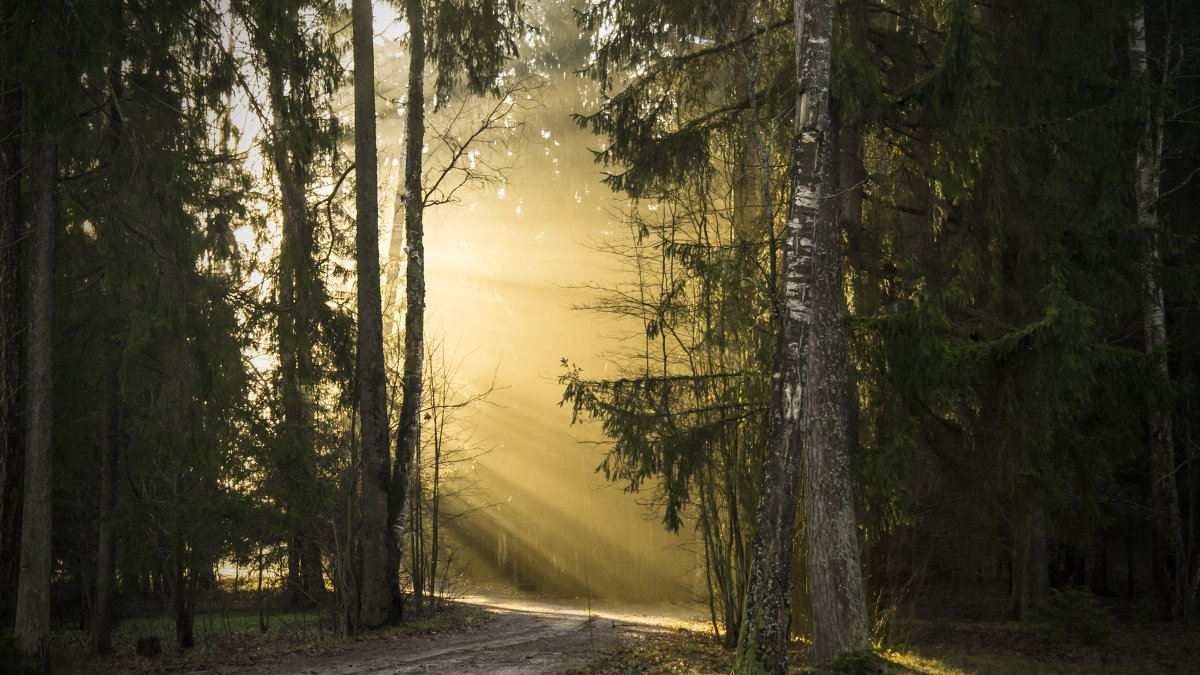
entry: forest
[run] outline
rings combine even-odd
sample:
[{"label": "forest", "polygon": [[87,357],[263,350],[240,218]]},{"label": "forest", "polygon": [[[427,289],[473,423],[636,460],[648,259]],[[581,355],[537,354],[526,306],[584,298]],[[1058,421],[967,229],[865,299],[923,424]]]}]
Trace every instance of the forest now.
[{"label": "forest", "polygon": [[[977,672],[968,665],[880,665],[922,627],[981,622],[1038,645],[1110,645],[1132,633],[1200,645],[1200,16],[1192,0],[223,0],[0,0],[0,671],[204,669],[189,658],[244,622],[250,635],[298,625],[300,643],[385,645],[410,631],[480,632],[470,651],[522,653],[505,631],[530,629],[468,600],[483,595],[572,604],[537,610],[553,618],[559,656],[523,655],[528,672],[709,672],[656,665],[657,643],[634,630],[597,648],[592,630],[605,602],[684,605],[714,672],[781,673],[802,668],[871,672]],[[467,666],[447,649],[418,656],[448,672],[488,672],[502,661]],[[236,672],[333,671],[347,666],[315,657]],[[374,647],[380,668],[406,663],[405,647]],[[1187,660],[1139,664],[1143,672],[1188,672]]]}]

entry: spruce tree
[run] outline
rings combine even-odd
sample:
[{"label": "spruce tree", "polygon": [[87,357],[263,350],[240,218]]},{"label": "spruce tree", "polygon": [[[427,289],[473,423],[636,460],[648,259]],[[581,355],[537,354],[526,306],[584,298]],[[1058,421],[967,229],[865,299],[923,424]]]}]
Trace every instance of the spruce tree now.
[{"label": "spruce tree", "polygon": [[[606,183],[631,197],[629,242],[609,247],[628,269],[629,281],[605,290],[587,309],[634,318],[643,331],[630,337],[637,348],[617,378],[595,379],[571,367],[560,379],[575,413],[598,418],[613,444],[601,467],[607,477],[636,490],[653,490],[667,529],[676,530],[695,518],[714,628],[731,647],[736,641],[742,618],[760,470],[767,434],[766,416],[774,326],[780,228],[786,203],[786,165],[791,146],[788,131],[793,85],[779,73],[789,64],[790,12],[776,4],[708,2],[634,6],[597,3],[580,16],[582,27],[616,26],[595,34],[588,74],[613,93],[594,109],[578,115],[577,122],[605,136],[606,146],[595,158],[606,167]],[[627,61],[642,72],[632,77],[618,66]]]},{"label": "spruce tree", "polygon": [[292,605],[311,605],[324,595],[324,580],[317,524],[328,491],[318,482],[317,414],[322,403],[318,398],[320,345],[328,297],[318,260],[317,211],[310,198],[338,136],[329,104],[340,75],[339,50],[328,38],[322,20],[329,19],[300,1],[237,3],[235,10],[248,24],[254,49],[253,62],[262,64],[266,77],[267,149],[279,186],[280,237],[276,278],[275,346],[279,359],[277,394],[280,421],[269,461],[275,476],[273,484],[287,526],[287,596]]}]

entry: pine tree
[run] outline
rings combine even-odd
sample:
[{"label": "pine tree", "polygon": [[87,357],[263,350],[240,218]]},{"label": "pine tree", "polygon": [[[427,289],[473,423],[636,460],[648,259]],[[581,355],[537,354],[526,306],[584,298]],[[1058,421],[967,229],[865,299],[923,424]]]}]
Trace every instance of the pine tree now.
[{"label": "pine tree", "polygon": [[[949,3],[928,15],[917,5],[871,19],[896,29],[870,33],[869,49],[843,55],[844,81],[865,116],[867,209],[860,230],[850,233],[849,272],[854,287],[853,359],[859,369],[864,488],[873,575],[880,593],[917,583],[930,564],[965,570],[982,562],[1010,571],[1014,610],[1020,615],[1048,586],[1055,535],[1096,522],[1093,496],[1111,479],[1133,418],[1115,390],[1134,379],[1136,356],[1123,338],[1130,308],[1131,265],[1107,252],[1135,244],[1128,220],[1129,180],[1118,175],[1132,158],[1122,136],[1130,129],[1131,99],[1123,80],[1128,69],[1107,46],[1124,33],[1124,9],[1116,2],[1088,7],[1014,1],[985,10],[969,3]],[[1065,25],[1082,37],[1069,43],[1053,39]],[[915,556],[910,569],[894,562]]]},{"label": "pine tree", "polygon": [[[65,183],[59,305],[56,367],[74,386],[56,401],[56,453],[65,460],[54,478],[58,494],[55,522],[65,524],[76,541],[96,541],[97,575],[81,569],[89,549],[63,559],[62,579],[96,595],[96,648],[104,649],[103,597],[117,580],[158,579],[183,648],[194,642],[193,620],[200,586],[210,578],[215,560],[228,553],[236,537],[229,522],[243,516],[243,503],[232,489],[245,462],[246,442],[244,335],[236,322],[236,272],[230,228],[238,213],[236,185],[244,176],[237,161],[217,148],[212,126],[234,82],[231,60],[216,37],[221,20],[213,8],[177,5],[157,7],[132,22],[121,3],[94,3],[78,18],[92,29],[69,44],[79,74],[58,92],[57,105],[82,111],[60,145],[61,166],[74,179]],[[97,478],[107,466],[121,477],[108,492]],[[83,586],[96,576],[97,589]]]},{"label": "pine tree", "polygon": [[51,547],[51,480],[53,468],[53,406],[52,389],[54,301],[54,247],[56,223],[57,145],[43,128],[32,139],[30,174],[34,213],[29,251],[28,403],[21,553],[22,562],[19,579],[15,634],[20,650],[44,663],[49,661]]},{"label": "pine tree", "polygon": [[394,613],[391,566],[395,561],[391,552],[389,518],[389,457],[387,404],[382,339],[382,315],[379,270],[374,60],[372,11],[370,0],[354,0],[352,7],[353,28],[356,194],[356,246],[358,310],[358,379],[362,470],[360,544],[361,567],[358,620],[360,625],[371,628],[382,626]]},{"label": "pine tree", "polygon": [[[50,581],[53,562],[51,549],[54,416],[53,398],[55,243],[58,217],[56,196],[59,164],[54,122],[50,109],[53,93],[42,89],[33,89],[32,106],[43,116],[32,132],[29,165],[31,197],[33,210],[28,251],[28,283],[26,449],[24,461],[23,512],[21,535],[21,564],[18,582],[14,637],[20,650],[48,669],[50,656]],[[43,6],[35,19],[36,34],[50,54],[61,43],[58,22],[52,7]],[[46,64],[36,71],[45,88],[58,80]]]},{"label": "pine tree", "polygon": [[[773,3],[708,2],[630,6],[597,2],[580,16],[582,27],[616,26],[596,33],[589,73],[603,89],[622,85],[594,110],[576,117],[578,123],[606,136],[606,146],[595,158],[608,168],[607,184],[631,197],[629,243],[610,247],[628,267],[630,282],[609,288],[587,309],[636,319],[643,332],[632,336],[640,346],[618,379],[593,379],[570,367],[560,379],[575,412],[599,419],[613,444],[601,467],[607,477],[634,490],[653,490],[667,528],[674,531],[694,517],[715,630],[731,647],[736,641],[743,612],[760,469],[767,435],[766,414],[778,262],[779,230],[786,198],[787,131],[793,86],[780,74],[789,60],[780,56],[790,44],[790,12]],[[619,69],[626,62],[641,70],[634,76]]]}]

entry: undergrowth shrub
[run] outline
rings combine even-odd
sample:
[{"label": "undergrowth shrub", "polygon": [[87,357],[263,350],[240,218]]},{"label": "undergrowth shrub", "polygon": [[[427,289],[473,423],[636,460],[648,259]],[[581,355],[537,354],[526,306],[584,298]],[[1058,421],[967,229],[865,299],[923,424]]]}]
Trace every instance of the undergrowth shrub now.
[{"label": "undergrowth shrub", "polygon": [[837,656],[829,665],[830,670],[842,673],[848,673],[852,675],[861,675],[874,672],[879,672],[879,664],[881,660],[877,650],[869,648],[855,651],[845,652]]},{"label": "undergrowth shrub", "polygon": [[1036,600],[1030,615],[1041,632],[1054,642],[1072,642],[1090,645],[1098,644],[1110,638],[1114,631],[1114,615],[1086,587],[1053,589],[1051,595]]}]

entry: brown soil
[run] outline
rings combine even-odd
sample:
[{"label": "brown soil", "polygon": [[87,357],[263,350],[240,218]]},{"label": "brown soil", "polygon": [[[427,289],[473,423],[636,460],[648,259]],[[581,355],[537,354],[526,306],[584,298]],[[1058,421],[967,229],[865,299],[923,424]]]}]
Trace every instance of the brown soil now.
[{"label": "brown soil", "polygon": [[607,605],[588,608],[585,601],[532,601],[520,599],[472,597],[464,600],[486,609],[492,617],[487,621],[444,632],[403,637],[371,638],[344,644],[318,654],[298,654],[254,662],[210,664],[204,669],[191,672],[218,674],[309,673],[318,674],[381,673],[558,673],[577,669],[603,655],[623,651],[633,639],[685,629],[702,629],[697,610],[690,608],[660,607],[649,610]]}]

